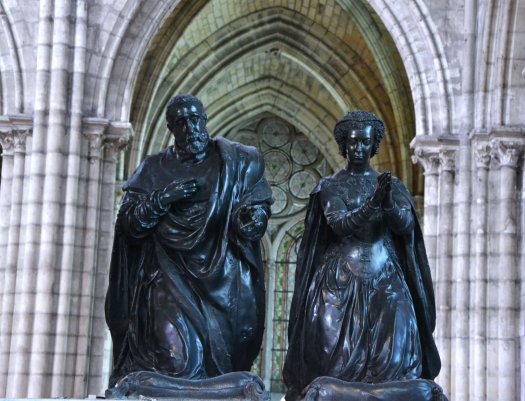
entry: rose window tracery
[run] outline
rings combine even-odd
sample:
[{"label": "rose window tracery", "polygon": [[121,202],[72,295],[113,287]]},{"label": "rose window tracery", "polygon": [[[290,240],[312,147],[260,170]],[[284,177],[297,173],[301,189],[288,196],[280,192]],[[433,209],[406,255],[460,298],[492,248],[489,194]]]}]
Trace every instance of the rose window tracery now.
[{"label": "rose window tracery", "polygon": [[266,346],[269,351],[259,357],[254,365],[254,371],[270,381],[271,391],[282,392],[284,388],[280,377],[287,347],[287,331],[289,312],[295,278],[295,269],[300,241],[304,228],[303,221],[310,194],[322,176],[329,175],[332,171],[319,149],[301,132],[283,119],[270,114],[266,114],[242,124],[226,136],[228,139],[258,148],[265,160],[265,175],[272,188],[274,202],[267,232],[268,240],[266,244],[270,249],[265,250],[265,258],[267,293],[267,317]]}]

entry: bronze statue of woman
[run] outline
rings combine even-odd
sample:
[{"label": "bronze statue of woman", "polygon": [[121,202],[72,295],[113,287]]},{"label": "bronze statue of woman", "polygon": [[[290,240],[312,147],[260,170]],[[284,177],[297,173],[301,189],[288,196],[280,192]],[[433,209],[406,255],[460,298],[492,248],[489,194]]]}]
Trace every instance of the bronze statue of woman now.
[{"label": "bronze statue of woman", "polygon": [[[384,123],[371,112],[356,111],[347,113],[335,126],[334,135],[341,153],[347,160],[347,165],[333,175],[323,178],[311,194],[304,234],[299,253],[289,327],[289,347],[283,372],[284,381],[288,388],[286,401],[302,400],[315,378],[326,376],[331,391],[345,393],[334,398],[340,400],[360,400],[358,393],[363,391],[371,393],[379,389],[385,394],[385,383],[402,382],[396,389],[403,388],[418,399],[421,392],[436,393],[437,385],[431,381],[440,371],[440,359],[432,335],[435,325],[435,305],[431,277],[421,231],[410,194],[401,181],[386,172],[381,174],[370,166],[370,160],[377,152],[384,133]],[[345,383],[359,383],[354,394]]]}]

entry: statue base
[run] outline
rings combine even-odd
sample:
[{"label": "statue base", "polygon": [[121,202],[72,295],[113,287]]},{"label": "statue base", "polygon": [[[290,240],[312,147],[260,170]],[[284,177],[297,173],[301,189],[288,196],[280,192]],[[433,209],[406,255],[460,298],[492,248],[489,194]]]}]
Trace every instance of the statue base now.
[{"label": "statue base", "polygon": [[106,390],[106,399],[149,398],[167,398],[178,401],[222,401],[226,400],[237,401],[270,401],[270,394],[264,390],[264,384],[258,376],[249,372],[233,372],[212,378],[200,380],[192,380],[176,378],[148,371],[139,371],[128,374],[117,382],[115,386]]},{"label": "statue base", "polygon": [[312,382],[305,390],[305,394],[301,401],[408,401],[449,401],[443,393],[441,387],[431,380],[419,379],[370,384],[372,383],[345,382],[341,380],[329,377],[319,377]]}]

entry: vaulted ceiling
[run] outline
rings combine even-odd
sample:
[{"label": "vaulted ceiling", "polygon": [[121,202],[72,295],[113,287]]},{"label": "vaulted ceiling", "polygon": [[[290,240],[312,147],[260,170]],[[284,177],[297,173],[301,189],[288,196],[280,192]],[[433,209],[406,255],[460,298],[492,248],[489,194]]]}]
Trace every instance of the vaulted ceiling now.
[{"label": "vaulted ceiling", "polygon": [[364,0],[328,0],[316,1],[266,0],[235,2],[229,0],[197,1],[180,1],[164,21],[150,46],[135,85],[131,114],[135,134],[125,167],[127,176],[145,156],[166,147],[172,140],[165,126],[164,111],[169,98],[178,93],[190,93],[198,96],[207,108],[209,132],[213,135],[226,135],[236,127],[265,113],[276,115],[300,130],[320,151],[334,170],[344,164],[331,133],[335,124],[350,108],[371,110],[383,119],[388,130],[379,155],[373,161],[380,170],[390,169],[416,193],[421,193],[421,182],[415,176],[409,153],[409,143],[415,134],[412,97],[402,61],[390,36],[375,13]]}]

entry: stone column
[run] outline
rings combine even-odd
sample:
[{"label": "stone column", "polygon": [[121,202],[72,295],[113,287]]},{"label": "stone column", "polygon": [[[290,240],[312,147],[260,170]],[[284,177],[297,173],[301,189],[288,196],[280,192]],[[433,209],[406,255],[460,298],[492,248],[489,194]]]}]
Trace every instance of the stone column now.
[{"label": "stone column", "polygon": [[455,150],[447,149],[440,143],[425,143],[412,143],[416,147],[413,158],[413,162],[420,162],[425,171],[424,218],[424,231],[425,243],[433,280],[435,293],[437,322],[434,335],[442,361],[442,368],[438,380],[446,393],[450,393],[450,364],[451,360],[450,339],[450,310],[452,251],[453,210],[455,155]]},{"label": "stone column", "polygon": [[437,235],[438,205],[438,177],[439,159],[437,149],[429,148],[422,148],[420,147],[415,150],[412,160],[414,164],[420,163],[424,170],[425,179],[424,192],[424,225],[423,229],[427,254],[433,278],[435,278],[436,270]]},{"label": "stone column", "polygon": [[101,179],[99,211],[98,246],[96,264],[92,272],[93,282],[93,289],[91,307],[90,343],[91,349],[89,361],[86,388],[86,394],[102,394],[107,387],[103,373],[102,367],[104,363],[106,338],[108,329],[105,320],[104,306],[107,289],[114,231],[115,211],[114,207],[115,185],[117,170],[117,163],[120,152],[126,147],[133,132],[131,124],[127,123],[110,123],[103,141],[104,151],[103,169]]},{"label": "stone column", "polygon": [[264,356],[262,356],[264,361],[263,370],[261,373],[265,387],[269,392],[271,388],[273,345],[273,336],[275,305],[275,282],[276,268],[275,253],[272,248],[272,253],[269,253],[266,267],[267,269],[268,278],[266,290],[266,312],[265,331],[263,347]]},{"label": "stone column", "polygon": [[87,138],[89,143],[86,192],[86,211],[83,238],[83,262],[79,277],[79,289],[80,299],[78,312],[79,318],[79,328],[77,340],[77,356],[75,370],[74,394],[85,394],[89,371],[89,360],[91,348],[91,326],[92,298],[99,241],[97,237],[99,226],[101,174],[105,130],[110,122],[105,119],[90,118],[84,119],[83,126],[84,134]]},{"label": "stone column", "polygon": [[[14,158],[14,140],[11,132],[8,127],[6,131],[0,131],[0,143],[2,154],[2,164],[0,186],[0,216],[9,216],[11,207],[10,205]],[[9,231],[9,218],[2,218],[0,221],[0,255],[6,255],[8,243]],[[4,262],[0,261],[0,278],[3,279],[6,267]],[[0,301],[2,298],[2,294],[0,294]]]},{"label": "stone column", "polygon": [[68,332],[64,332],[57,338],[57,323],[58,319],[56,294],[62,272],[72,267],[62,266],[60,258],[63,241],[62,231],[64,227],[63,212],[65,205],[64,189],[66,184],[68,143],[65,139],[69,128],[71,89],[69,85],[71,77],[72,48],[74,47],[74,33],[71,29],[74,20],[73,3],[67,0],[55,0],[52,5],[53,15],[49,97],[47,101],[48,112],[45,151],[45,173],[42,190],[39,199],[43,206],[39,224],[40,230],[38,259],[33,267],[37,265],[36,278],[36,289],[34,307],[34,321],[30,343],[28,386],[27,396],[33,398],[51,394],[52,372],[50,368],[54,362],[54,341],[68,341]]},{"label": "stone column", "polygon": [[[4,214],[4,219],[8,222],[9,226],[4,256],[0,262],[3,267],[4,273],[2,282],[0,286],[2,289],[2,299],[0,329],[0,394],[4,391],[6,385],[6,381],[9,362],[9,352],[13,319],[13,314],[18,257],[20,238],[21,214],[23,195],[23,187],[25,160],[26,142],[26,137],[31,134],[31,129],[14,129],[8,134],[11,138],[11,153],[12,161],[11,178],[9,188],[10,195],[9,204],[9,213]],[[26,122],[30,125],[30,119]]]},{"label": "stone column", "polygon": [[[46,174],[46,153],[47,149],[49,102],[50,89],[51,51],[53,40],[53,2],[49,0],[41,0],[39,4],[39,15],[37,39],[37,50],[34,109],[33,116],[33,130],[29,168],[27,181],[23,184],[27,185],[27,196],[23,208],[24,221],[23,229],[24,242],[20,249],[20,262],[17,267],[16,293],[10,350],[9,369],[6,391],[6,397],[26,397],[30,386],[29,378],[31,369],[32,333],[36,331],[34,323],[35,309],[35,294],[38,280],[35,276],[35,272],[45,273],[39,269],[40,263],[39,255],[41,240],[42,206],[44,190],[44,178]],[[38,333],[42,332],[38,326]],[[31,383],[32,387],[37,384]],[[50,319],[49,314],[46,319]]]},{"label": "stone column", "polygon": [[471,287],[470,296],[470,314],[471,320],[470,325],[471,329],[470,344],[470,374],[469,385],[470,401],[486,401],[486,384],[487,355],[486,338],[487,334],[486,327],[487,321],[486,317],[487,309],[487,245],[488,179],[490,160],[490,146],[485,143],[476,145],[474,149],[474,156],[476,169],[473,179],[473,227],[474,231],[473,240],[473,248],[470,272]]},{"label": "stone column", "polygon": [[448,395],[451,399],[462,400],[467,400],[469,396],[469,300],[470,252],[470,239],[471,231],[470,220],[471,198],[471,153],[469,143],[463,143],[457,150],[457,162],[456,177],[454,189],[454,211],[453,244],[452,249],[453,259],[451,275],[451,338],[451,391]]},{"label": "stone column", "polygon": [[437,323],[435,336],[442,362],[442,368],[439,377],[439,382],[447,394],[451,392],[451,295],[452,273],[452,245],[453,223],[454,180],[456,151],[451,149],[440,149],[439,154],[438,205],[438,215],[437,224],[438,230],[437,245],[436,271],[434,279],[436,293]]},{"label": "stone column", "polygon": [[518,274],[517,211],[516,197],[518,160],[522,151],[521,143],[494,138],[491,142],[493,156],[499,168],[499,188],[495,188],[498,192],[497,221],[497,233],[498,254],[496,266],[489,266],[489,281],[491,290],[488,295],[490,337],[495,336],[496,340],[494,350],[494,358],[490,358],[491,364],[488,368],[489,376],[493,371],[497,376],[497,384],[493,378],[489,385],[496,384],[497,394],[489,393],[487,398],[512,401],[517,400],[518,392],[517,380],[518,362],[517,358],[518,352],[517,330],[516,323],[519,317],[517,278]]},{"label": "stone column", "polygon": [[[11,192],[14,164],[14,140],[11,131],[0,132],[0,144],[2,147],[2,165],[0,187],[0,215],[5,217],[0,220],[0,255],[4,255],[0,261],[0,277],[2,280],[0,287],[3,290],[1,294],[2,304],[2,311],[5,303],[9,303],[9,296],[5,295],[6,288],[4,284],[9,278],[10,274],[7,267],[7,261],[5,257],[8,248],[11,205]],[[9,363],[9,340],[11,329],[11,325],[4,318],[4,313],[2,313],[0,324],[0,397],[5,397],[5,390],[6,374]]]},{"label": "stone column", "polygon": [[82,255],[83,250],[80,239],[83,225],[84,201],[82,176],[86,170],[82,168],[86,158],[82,151],[83,138],[82,131],[82,116],[84,96],[84,87],[86,64],[87,16],[87,6],[85,0],[75,0],[75,14],[73,66],[71,85],[71,109],[68,138],[67,159],[67,176],[65,180],[64,197],[63,245],[59,251],[62,265],[58,287],[56,334],[58,338],[53,347],[54,359],[52,372],[51,397],[69,396],[73,395],[73,377],[77,348],[78,325],[79,317],[76,308],[80,291],[80,278],[78,273],[82,268]]}]

